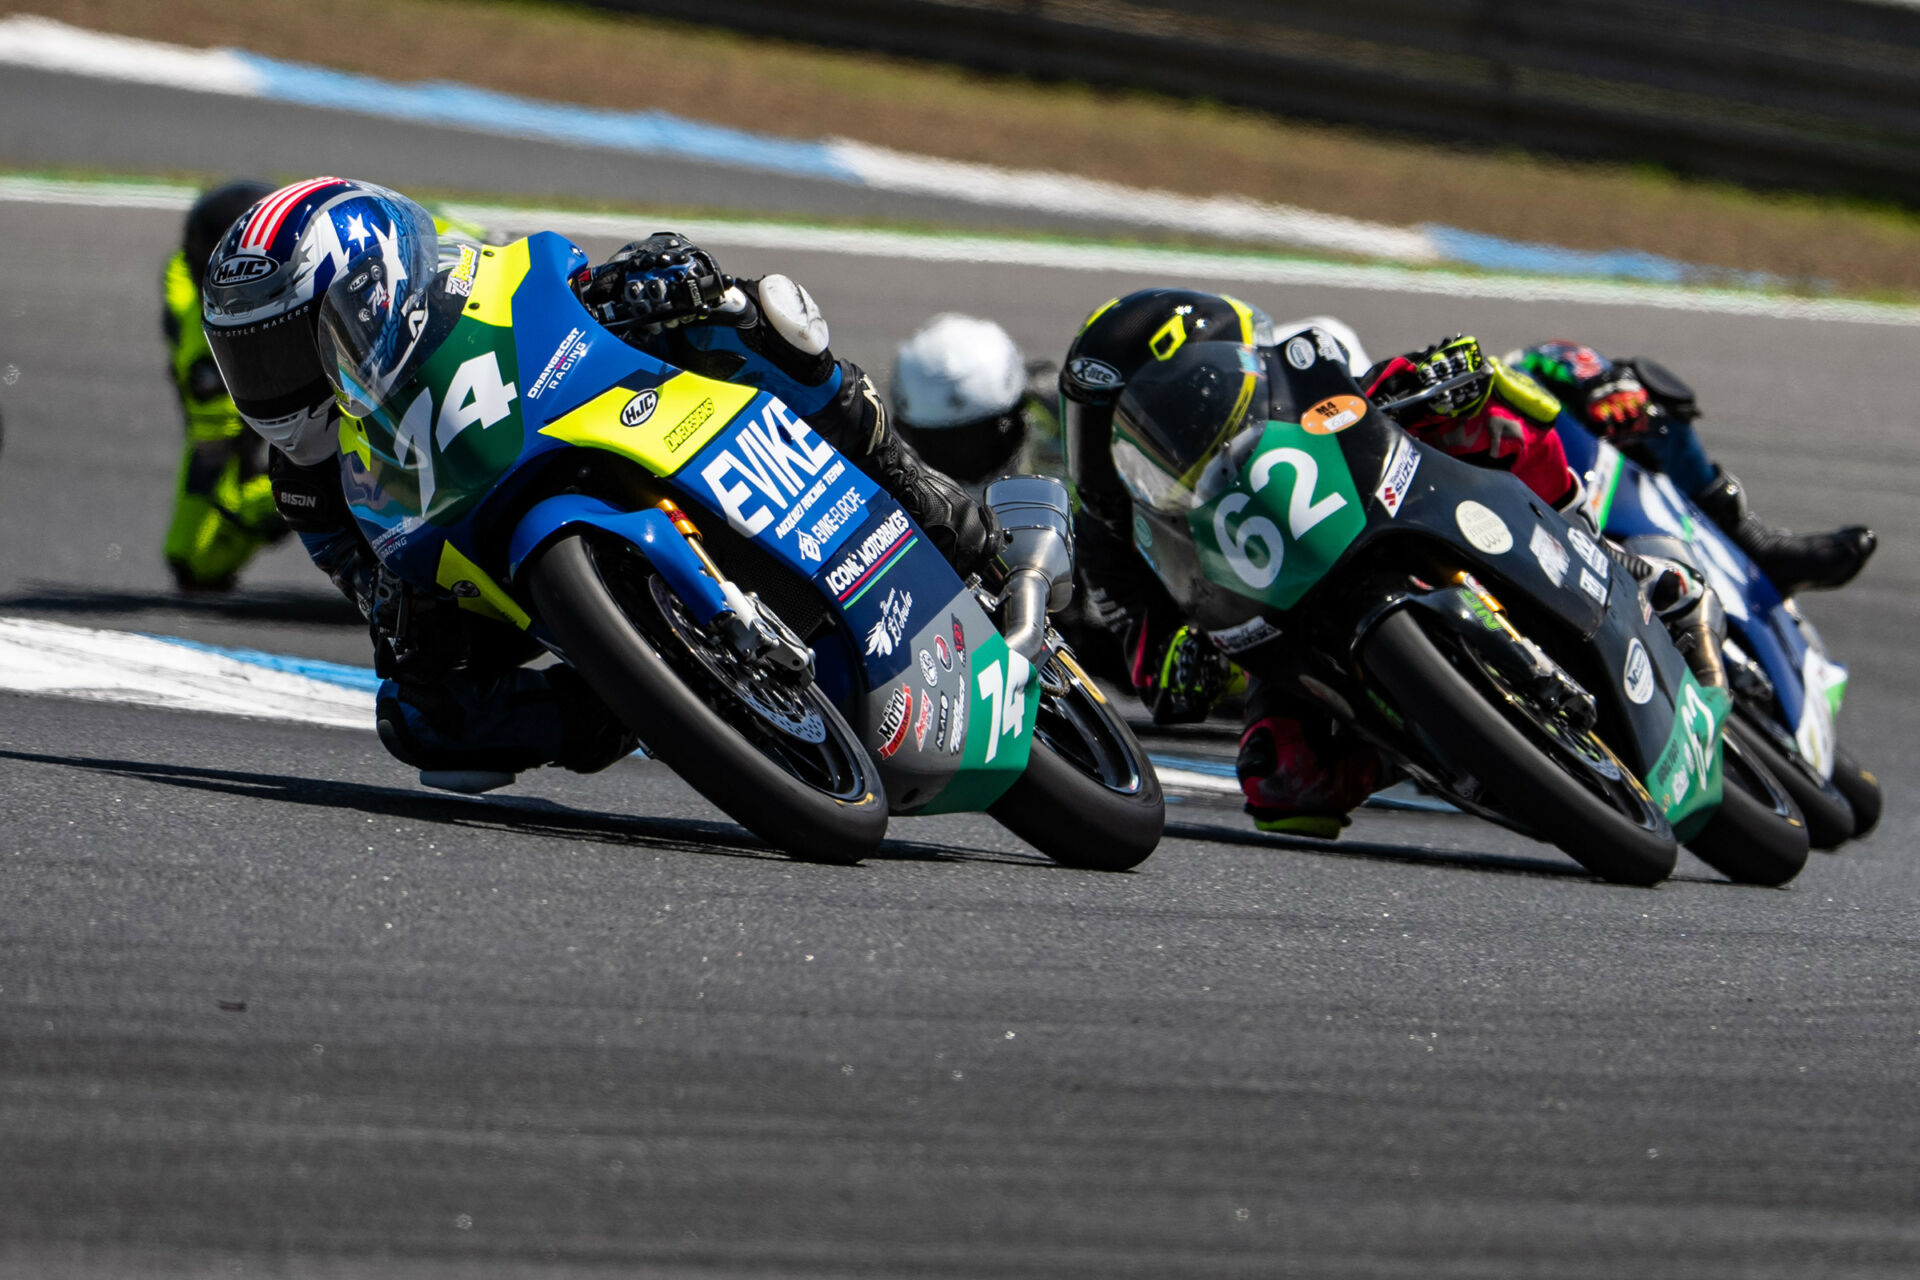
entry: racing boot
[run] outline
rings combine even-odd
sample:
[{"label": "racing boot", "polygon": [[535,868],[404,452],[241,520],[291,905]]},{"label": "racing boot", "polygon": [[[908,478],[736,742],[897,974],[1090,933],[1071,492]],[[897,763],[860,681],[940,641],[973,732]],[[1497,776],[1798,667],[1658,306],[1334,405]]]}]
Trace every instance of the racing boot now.
[{"label": "racing boot", "polygon": [[1254,689],[1235,767],[1245,800],[1245,809],[1260,831],[1332,840],[1352,821],[1348,815],[1383,782],[1383,762],[1371,746],[1341,734],[1322,708],[1297,706],[1306,716],[1288,714],[1293,709],[1262,685]]},{"label": "racing boot", "polygon": [[1806,589],[1831,589],[1844,585],[1860,572],[1877,547],[1877,536],[1869,527],[1855,525],[1824,533],[1799,535],[1767,525],[1752,514],[1745,489],[1736,477],[1716,466],[1714,481],[1693,495],[1693,501],[1756,563],[1785,597]]}]

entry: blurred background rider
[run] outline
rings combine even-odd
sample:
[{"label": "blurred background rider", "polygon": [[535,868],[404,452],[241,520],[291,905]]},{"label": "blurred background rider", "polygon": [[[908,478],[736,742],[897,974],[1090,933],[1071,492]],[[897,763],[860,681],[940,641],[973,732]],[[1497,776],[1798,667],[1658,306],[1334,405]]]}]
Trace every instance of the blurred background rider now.
[{"label": "blurred background rider", "polygon": [[1055,366],[1047,360],[1027,361],[1007,331],[994,321],[944,312],[931,318],[897,348],[890,389],[896,427],[927,463],[962,483],[978,499],[987,483],[1003,475],[1033,472],[1059,474],[1064,468],[1059,454],[1057,425],[1050,404],[1054,396]]},{"label": "blurred background rider", "polygon": [[287,529],[277,513],[266,471],[267,442],[247,428],[228,393],[207,344],[201,322],[202,290],[209,257],[232,222],[272,190],[264,183],[241,180],[214,187],[197,198],[186,218],[180,247],[168,259],[164,267],[162,324],[168,347],[169,369],[183,411],[186,441],[176,476],[173,510],[163,543],[163,556],[180,589],[191,591],[226,591],[233,587],[240,571],[261,548],[283,537]]}]

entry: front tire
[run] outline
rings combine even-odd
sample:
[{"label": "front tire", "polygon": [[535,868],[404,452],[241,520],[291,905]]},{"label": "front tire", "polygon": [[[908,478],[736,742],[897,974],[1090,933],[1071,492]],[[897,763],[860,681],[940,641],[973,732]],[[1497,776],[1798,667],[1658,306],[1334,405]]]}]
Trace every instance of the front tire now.
[{"label": "front tire", "polygon": [[1729,721],[1722,746],[1723,800],[1705,827],[1687,843],[1689,850],[1734,882],[1777,887],[1793,879],[1806,865],[1809,847],[1808,829],[1788,792],[1761,763],[1761,756],[1751,745],[1758,735],[1736,718]]},{"label": "front tire", "polygon": [[987,812],[1004,826],[1056,862],[1079,869],[1115,872],[1133,869],[1151,855],[1161,838],[1165,819],[1164,797],[1153,766],[1121,715],[1056,655],[1051,655],[1034,678],[1045,678],[1027,769]]},{"label": "front tire", "polygon": [[655,588],[649,565],[625,544],[576,534],[560,537],[541,550],[524,571],[537,612],[572,666],[647,744],[647,749],[716,806],[774,847],[801,859],[851,865],[876,850],[884,839],[888,817],[883,785],[857,736],[813,683],[785,695],[818,742],[797,738],[699,661],[668,613],[673,601]]},{"label": "front tire", "polygon": [[1864,837],[1876,827],[1881,817],[1883,806],[1882,790],[1877,777],[1859,764],[1843,745],[1837,748],[1832,779],[1834,785],[1847,800],[1854,813],[1855,822],[1854,839]]},{"label": "front tire", "polygon": [[1742,730],[1742,746],[1753,755],[1794,802],[1806,824],[1809,842],[1814,849],[1833,850],[1856,834],[1857,818],[1848,800],[1837,784],[1821,779],[1801,759],[1782,731],[1748,721],[1737,713],[1729,726],[1738,725]]},{"label": "front tire", "polygon": [[[1672,830],[1639,781],[1590,733],[1580,745],[1561,741],[1511,693],[1502,690],[1483,669],[1470,676],[1448,660],[1410,612],[1401,609],[1386,616],[1362,642],[1364,669],[1389,693],[1403,715],[1433,743],[1446,763],[1459,765],[1481,783],[1495,808],[1557,846],[1601,878],[1617,883],[1650,886],[1670,876],[1678,856]],[[1462,653],[1461,662],[1474,665],[1474,657]]]}]

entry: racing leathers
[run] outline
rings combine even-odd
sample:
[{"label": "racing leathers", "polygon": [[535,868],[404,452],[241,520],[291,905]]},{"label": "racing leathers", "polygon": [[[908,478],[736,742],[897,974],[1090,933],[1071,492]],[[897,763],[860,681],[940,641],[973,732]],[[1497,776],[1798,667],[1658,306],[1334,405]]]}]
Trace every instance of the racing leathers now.
[{"label": "racing leathers", "polygon": [[1693,391],[1667,368],[1644,356],[1617,362],[1584,345],[1553,340],[1527,348],[1512,357],[1515,364],[1547,387],[1568,411],[1642,465],[1664,473],[1732,539],[1787,596],[1805,588],[1834,588],[1854,578],[1878,545],[1875,533],[1862,525],[1827,532],[1798,535],[1769,526],[1751,512],[1744,485],[1712,460],[1691,423],[1701,415]]},{"label": "racing leathers", "polygon": [[210,353],[202,330],[200,284],[183,250],[173,253],[164,268],[162,326],[168,349],[168,368],[185,416],[186,442],[176,478],[173,511],[163,544],[163,556],[178,585],[185,590],[221,591],[232,587],[239,571],[258,550],[286,533],[275,508],[266,469],[266,443],[239,417]]},{"label": "racing leathers", "polygon": [[[632,750],[637,739],[568,666],[523,667],[539,648],[516,629],[410,588],[382,570],[345,505],[335,455],[303,467],[276,452],[273,469],[275,496],[314,561],[369,619],[382,683],[376,699],[377,726],[387,749],[440,784],[475,789],[502,784],[512,774],[547,762],[586,773],[608,766]],[[868,375],[830,353],[826,322],[807,292],[782,275],[732,283],[719,276],[706,254],[664,233],[624,248],[596,269],[579,253],[572,283],[591,312],[635,346],[673,365],[772,392],[905,506],[940,550],[964,572],[982,563],[992,549],[992,518],[956,484],[926,467],[894,429]],[[646,290],[664,275],[682,293],[650,301]]]}]

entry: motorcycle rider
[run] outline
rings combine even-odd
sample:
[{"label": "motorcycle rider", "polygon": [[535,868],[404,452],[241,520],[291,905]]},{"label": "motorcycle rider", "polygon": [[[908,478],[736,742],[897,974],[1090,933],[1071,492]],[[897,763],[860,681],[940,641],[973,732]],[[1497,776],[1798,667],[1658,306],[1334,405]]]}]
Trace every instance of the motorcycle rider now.
[{"label": "motorcycle rider", "polygon": [[1055,370],[1049,361],[1028,362],[1006,330],[992,321],[955,313],[941,313],[931,318],[898,346],[889,391],[898,430],[923,458],[979,495],[987,483],[1002,475],[1032,470],[1040,439],[1054,427],[1049,406]]},{"label": "motorcycle rider", "polygon": [[[1060,378],[1063,430],[1070,473],[1081,501],[1075,524],[1076,553],[1087,584],[1086,612],[1123,639],[1132,683],[1159,723],[1203,720],[1225,689],[1231,670],[1227,655],[1183,620],[1177,605],[1134,548],[1132,500],[1116,469],[1110,444],[1115,410],[1129,379],[1152,361],[1166,361],[1188,342],[1223,341],[1272,350],[1277,342],[1271,319],[1235,298],[1188,290],[1151,288],[1108,303],[1090,315],[1068,350]],[[1551,427],[1560,407],[1542,387],[1483,354],[1472,338],[1458,337],[1374,364],[1356,379],[1371,397],[1410,400],[1397,419],[1415,436],[1451,455],[1513,472],[1541,498],[1566,512],[1576,511],[1582,490]],[[1255,681],[1249,693],[1235,769],[1257,828],[1332,839],[1346,823],[1348,814],[1384,781],[1385,763],[1316,701],[1278,682]],[[1711,594],[1683,572],[1634,561],[1682,650],[1713,681],[1717,649],[1706,641],[1716,620]],[[1324,358],[1336,357],[1358,370],[1358,340],[1349,349],[1336,335],[1352,332],[1333,321],[1297,325],[1279,337],[1307,338]]]},{"label": "motorcycle rider", "polygon": [[246,562],[260,549],[284,536],[287,529],[276,512],[266,468],[267,446],[242,420],[225,388],[201,327],[202,284],[214,247],[234,219],[272,190],[267,184],[241,180],[203,191],[188,211],[180,246],[166,260],[162,283],[162,328],[168,348],[169,370],[185,417],[186,443],[176,477],[173,511],[163,542],[163,556],[179,587],[189,591],[229,591]]},{"label": "motorcycle rider", "polygon": [[[551,762],[582,773],[604,768],[632,750],[636,738],[570,668],[524,668],[537,647],[517,631],[410,588],[382,570],[346,505],[338,468],[338,407],[316,341],[320,304],[336,279],[364,286],[362,265],[376,263],[383,286],[364,296],[370,304],[393,303],[410,274],[432,279],[445,254],[458,253],[460,236],[440,237],[428,212],[406,197],[375,185],[325,176],[275,191],[232,225],[212,256],[204,313],[208,340],[240,413],[275,447],[270,469],[276,503],[314,561],[369,619],[382,684],[376,698],[376,723],[385,746],[432,784],[477,790],[505,784],[517,772]],[[630,324],[626,339],[675,365],[772,390],[902,504],[941,551],[965,573],[984,562],[995,548],[995,521],[957,485],[924,465],[894,428],[867,374],[829,351],[827,323],[807,291],[779,274],[725,286],[709,255],[668,232],[623,247],[597,269],[582,263],[572,280],[584,304],[601,320]],[[660,276],[673,272],[698,281],[690,295],[669,296]]]},{"label": "motorcycle rider", "polygon": [[1836,588],[1856,577],[1874,551],[1878,540],[1870,529],[1858,525],[1802,536],[1768,526],[1751,512],[1745,485],[1710,458],[1692,424],[1701,415],[1694,392],[1667,368],[1646,356],[1614,361],[1585,345],[1557,340],[1531,346],[1513,354],[1508,362],[1546,386],[1571,413],[1645,467],[1667,474],[1758,566],[1786,597],[1808,588]]}]

